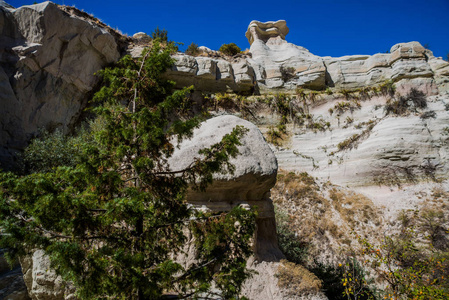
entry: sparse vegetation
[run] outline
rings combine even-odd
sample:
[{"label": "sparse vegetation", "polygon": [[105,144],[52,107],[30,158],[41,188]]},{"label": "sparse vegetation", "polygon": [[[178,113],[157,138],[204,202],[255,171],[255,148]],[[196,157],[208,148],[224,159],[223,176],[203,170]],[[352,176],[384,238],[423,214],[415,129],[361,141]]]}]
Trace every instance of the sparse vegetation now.
[{"label": "sparse vegetation", "polygon": [[339,143],[337,146],[338,150],[341,151],[350,149],[354,148],[361,137],[361,134],[353,134],[352,136]]},{"label": "sparse vegetation", "polygon": [[[378,212],[369,199],[361,195],[328,184],[324,185],[317,183],[315,179],[305,172],[297,174],[293,173],[280,172],[278,176],[278,182],[272,191],[272,195],[276,209],[276,217],[280,246],[288,260],[307,269],[321,280],[324,293],[331,299],[356,299],[351,292],[355,286],[351,280],[349,284],[349,278],[356,279],[364,279],[361,283],[362,288],[357,291],[358,299],[373,299],[364,296],[373,294],[368,284],[369,280],[362,265],[347,256],[351,254],[352,240],[351,231],[356,230],[367,234],[371,232],[372,224],[380,224]],[[290,285],[297,285],[302,283],[301,278],[287,277],[291,281]],[[337,263],[322,258],[328,257],[329,252],[338,257]],[[330,197],[325,196],[328,192]],[[337,223],[332,220],[339,220]]]},{"label": "sparse vegetation", "polygon": [[384,109],[386,114],[387,115],[391,114],[396,115],[403,115],[409,112],[415,112],[419,109],[423,109],[427,107],[427,101],[426,97],[424,93],[414,88],[412,88],[410,92],[405,96],[401,96],[396,100],[392,100],[388,101]]},{"label": "sparse vegetation", "polygon": [[241,52],[241,49],[234,43],[230,43],[228,44],[223,44],[219,49],[220,52],[226,55],[233,56]]},{"label": "sparse vegetation", "polygon": [[423,112],[420,116],[420,118],[424,120],[425,119],[433,118],[434,120],[436,117],[436,112],[434,111],[427,111]]},{"label": "sparse vegetation", "polygon": [[358,238],[362,246],[359,253],[363,263],[373,269],[381,283],[386,285],[382,295],[386,298],[391,299],[448,299],[449,295],[449,242],[447,237],[448,223],[447,217],[441,210],[425,209],[421,211],[404,211],[399,218],[401,225],[399,234],[387,235],[380,244],[371,243],[364,238]]},{"label": "sparse vegetation", "polygon": [[292,296],[305,295],[312,293],[316,293],[320,291],[322,287],[322,282],[318,277],[308,270],[302,265],[291,262],[284,260],[282,260],[277,271],[276,275],[278,279],[278,283],[279,287],[286,289],[287,293]]},{"label": "sparse vegetation", "polygon": [[192,42],[188,47],[185,52],[187,54],[193,56],[197,56],[200,52],[198,46],[198,44]]},{"label": "sparse vegetation", "polygon": [[[359,124],[359,126],[366,125],[368,126],[360,133],[356,134],[354,134],[348,138],[338,144],[337,145],[338,151],[349,150],[355,148],[360,143],[362,139],[366,139],[370,135],[372,130],[379,121],[380,120],[369,120],[369,121],[365,123]],[[349,121],[353,121],[351,118]]]},{"label": "sparse vegetation", "polygon": [[295,68],[291,67],[289,67],[281,66],[280,69],[281,76],[283,81],[286,82],[294,78],[295,76]]},{"label": "sparse vegetation", "polygon": [[361,105],[359,101],[355,100],[351,101],[345,101],[337,102],[331,110],[328,111],[331,112],[337,112],[337,116],[339,116],[343,114],[345,112],[349,110],[351,113],[356,109],[360,109],[361,107]]},{"label": "sparse vegetation", "polygon": [[167,30],[163,29],[161,30],[158,25],[151,35],[151,36],[153,40],[157,40],[160,42],[168,42],[168,34]]},{"label": "sparse vegetation", "polygon": [[393,81],[392,80],[388,80],[378,86],[380,93],[381,93],[386,96],[388,95],[392,97],[394,96],[396,89],[396,87]]}]

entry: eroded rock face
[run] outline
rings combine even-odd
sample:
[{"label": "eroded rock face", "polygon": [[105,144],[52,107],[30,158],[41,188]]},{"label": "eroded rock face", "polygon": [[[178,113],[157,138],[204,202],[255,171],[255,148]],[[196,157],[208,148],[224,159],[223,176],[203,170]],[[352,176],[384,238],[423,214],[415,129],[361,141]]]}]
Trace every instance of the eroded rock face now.
[{"label": "eroded rock face", "polygon": [[7,5],[0,5],[0,102],[2,106],[2,113],[0,117],[0,126],[2,130],[0,137],[0,160],[5,168],[11,164],[10,157],[14,151],[22,149],[38,128],[52,129],[59,127],[66,131],[76,120],[87,100],[87,96],[97,82],[97,78],[94,73],[110,63],[117,61],[120,55],[116,39],[103,28],[91,22],[70,15],[51,2],[45,2],[40,4],[25,6],[15,9]]},{"label": "eroded rock face", "polygon": [[314,55],[304,48],[285,41],[285,35],[289,32],[284,21],[262,23],[254,20],[249,26],[246,35],[251,45],[250,51],[253,57],[248,60],[255,71],[256,79],[258,87],[261,92],[267,92],[274,88],[288,90],[293,90],[298,87],[318,90],[322,90],[331,87],[350,89],[361,88],[368,86],[374,86],[390,79],[396,82],[401,81],[405,87],[412,85],[407,81],[418,78],[428,86],[428,95],[434,95],[438,93],[437,87],[441,88],[439,92],[448,90],[448,64],[439,58],[435,58],[431,52],[423,47],[417,42],[395,44],[387,54],[376,54],[372,56],[364,55],[356,55],[340,57],[321,57]]},{"label": "eroded rock face", "polygon": [[[306,171],[313,176],[344,186],[359,187],[386,185],[395,186],[404,183],[428,181],[442,181],[448,179],[449,169],[449,137],[447,133],[449,121],[448,109],[449,105],[449,98],[447,94],[427,97],[427,107],[420,112],[410,112],[400,116],[392,114],[386,115],[384,107],[387,100],[383,97],[375,97],[361,102],[360,108],[339,113],[330,114],[329,110],[339,103],[345,102],[345,99],[336,99],[318,104],[310,108],[310,112],[314,117],[330,123],[332,130],[315,132],[311,131],[303,132],[293,130],[292,137],[288,149],[279,149],[276,153],[280,168],[291,171],[298,170]],[[359,139],[349,147],[342,146],[350,141],[352,136]]]},{"label": "eroded rock face", "polygon": [[250,45],[256,40],[260,40],[265,43],[272,44],[279,44],[285,42],[285,37],[288,33],[289,29],[286,24],[286,20],[280,20],[275,22],[269,21],[271,22],[266,22],[252,21],[248,27],[248,29],[245,35],[247,38]]},{"label": "eroded rock face", "polygon": [[181,53],[174,55],[175,63],[171,70],[167,70],[166,77],[176,82],[176,87],[183,87],[193,85],[196,90],[204,92],[229,92],[249,94],[253,93],[255,88],[255,77],[253,68],[246,59],[237,57],[227,60],[221,58],[205,57],[194,57]]}]

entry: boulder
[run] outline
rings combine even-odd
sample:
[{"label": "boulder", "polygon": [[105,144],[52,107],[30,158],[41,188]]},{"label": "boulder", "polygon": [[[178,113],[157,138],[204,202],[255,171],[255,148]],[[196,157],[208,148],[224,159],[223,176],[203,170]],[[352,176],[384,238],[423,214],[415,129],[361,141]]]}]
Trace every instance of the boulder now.
[{"label": "boulder", "polygon": [[75,300],[74,291],[71,287],[71,285],[63,281],[61,277],[52,269],[49,257],[45,255],[44,250],[36,250],[29,256],[27,256],[21,260],[21,264],[24,276],[23,277],[31,299],[36,300]]}]

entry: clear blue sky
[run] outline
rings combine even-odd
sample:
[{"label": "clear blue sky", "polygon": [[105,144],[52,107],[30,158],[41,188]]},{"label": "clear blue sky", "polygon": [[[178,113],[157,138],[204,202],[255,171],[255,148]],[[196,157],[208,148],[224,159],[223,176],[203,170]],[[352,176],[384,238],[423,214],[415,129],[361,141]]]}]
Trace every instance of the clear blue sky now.
[{"label": "clear blue sky", "polygon": [[[323,0],[248,1],[178,0],[146,0],[126,1],[110,0],[106,1],[94,0],[56,0],[55,3],[75,6],[94,15],[110,26],[119,29],[124,33],[131,35],[140,31],[151,33],[156,26],[167,29],[170,40],[184,43],[183,50],[192,42],[217,50],[224,43],[235,42],[242,50],[250,46],[244,35],[251,20],[270,21],[285,19],[290,30],[286,38],[289,42],[305,47],[315,54],[322,56],[339,56],[357,54],[371,54],[388,51],[392,45],[401,42],[418,41],[429,46],[436,56],[446,56],[449,51],[449,0],[343,0],[339,1]],[[30,0],[5,0],[15,7],[35,2]]]}]

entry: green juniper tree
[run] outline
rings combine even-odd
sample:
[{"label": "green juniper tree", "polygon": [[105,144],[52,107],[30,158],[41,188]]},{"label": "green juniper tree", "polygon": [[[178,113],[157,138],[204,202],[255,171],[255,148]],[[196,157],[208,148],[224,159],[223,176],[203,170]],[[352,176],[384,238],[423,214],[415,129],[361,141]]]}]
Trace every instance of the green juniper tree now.
[{"label": "green juniper tree", "polygon": [[[245,128],[237,127],[220,142],[200,152],[202,159],[196,159],[186,168],[181,170],[169,166],[168,161],[179,141],[192,136],[193,129],[199,126],[200,118],[189,115],[191,87],[172,92],[173,83],[160,77],[173,63],[170,55],[176,49],[173,43],[162,45],[156,41],[152,47],[144,51],[141,58],[136,59],[126,56],[116,66],[99,72],[105,84],[92,100],[97,104],[93,111],[98,115],[99,129],[92,130],[92,137],[79,144],[76,164],[63,165],[24,176],[7,173],[0,173],[0,227],[3,233],[0,239],[0,247],[7,248],[10,261],[41,248],[50,256],[53,268],[67,281],[73,281],[80,299],[161,299],[168,293],[177,293],[180,298],[203,296],[214,292],[227,299],[238,299],[242,283],[252,274],[246,267],[246,259],[252,253],[250,244],[255,228],[255,212],[238,207],[229,212],[211,214],[201,213],[189,207],[185,201],[187,188],[203,189],[211,182],[213,173],[234,171],[228,159],[238,154],[239,139],[245,132]],[[183,252],[189,233],[194,237],[191,241],[196,249],[196,262],[185,268],[174,259]]]}]

